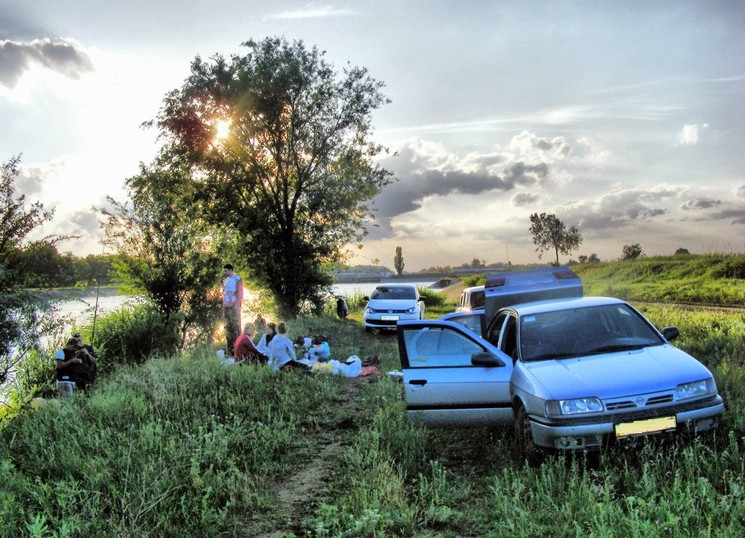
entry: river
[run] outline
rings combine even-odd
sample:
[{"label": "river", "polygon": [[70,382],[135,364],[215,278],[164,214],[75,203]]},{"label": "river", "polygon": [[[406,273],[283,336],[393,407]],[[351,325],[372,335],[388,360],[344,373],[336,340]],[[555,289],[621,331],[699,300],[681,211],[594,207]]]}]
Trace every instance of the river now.
[{"label": "river", "polygon": [[[58,303],[58,311],[61,316],[69,317],[74,323],[87,324],[92,322],[97,300],[95,295],[91,295],[72,300],[66,300]],[[99,316],[137,302],[137,297],[122,295],[100,295],[98,299],[98,307],[97,312]],[[355,296],[368,296],[379,283],[372,282],[370,283],[337,283],[332,286],[333,295],[342,295],[348,298]],[[385,283],[392,284],[413,284],[419,287],[430,287],[435,281],[398,281]],[[250,290],[245,293],[250,294]],[[251,302],[246,299],[246,303]]]}]

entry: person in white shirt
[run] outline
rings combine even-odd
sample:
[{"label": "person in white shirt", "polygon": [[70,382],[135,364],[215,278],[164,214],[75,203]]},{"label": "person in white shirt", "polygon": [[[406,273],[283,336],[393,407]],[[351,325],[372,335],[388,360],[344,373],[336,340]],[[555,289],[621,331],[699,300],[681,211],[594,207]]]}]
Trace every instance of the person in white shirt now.
[{"label": "person in white shirt", "polygon": [[230,357],[234,357],[234,345],[235,341],[241,333],[241,308],[243,296],[243,283],[241,277],[235,273],[232,265],[228,263],[223,266],[223,274],[225,278],[223,293],[223,307],[225,323],[225,329],[227,349],[226,354]]}]

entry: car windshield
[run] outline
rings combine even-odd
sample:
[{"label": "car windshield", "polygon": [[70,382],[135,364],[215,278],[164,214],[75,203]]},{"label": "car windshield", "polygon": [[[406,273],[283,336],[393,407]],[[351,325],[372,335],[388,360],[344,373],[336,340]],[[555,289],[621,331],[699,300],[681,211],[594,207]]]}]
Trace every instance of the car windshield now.
[{"label": "car windshield", "polygon": [[664,341],[644,318],[626,304],[613,304],[525,315],[521,317],[520,344],[522,360],[527,361],[567,358],[630,350],[657,345],[662,345]]},{"label": "car windshield", "polygon": [[408,287],[378,286],[373,292],[370,299],[400,300],[411,300],[416,299],[416,289]]}]

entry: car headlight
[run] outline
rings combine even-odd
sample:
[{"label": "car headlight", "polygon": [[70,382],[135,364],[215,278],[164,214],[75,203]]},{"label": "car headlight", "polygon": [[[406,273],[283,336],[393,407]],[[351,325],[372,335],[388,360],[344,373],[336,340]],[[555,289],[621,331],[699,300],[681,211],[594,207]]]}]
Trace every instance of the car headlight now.
[{"label": "car headlight", "polygon": [[713,378],[709,378],[707,379],[678,385],[675,390],[675,395],[677,400],[681,400],[696,397],[712,394],[716,392],[716,384]]},{"label": "car headlight", "polygon": [[546,403],[546,412],[548,416],[571,415],[586,413],[593,413],[602,412],[604,409],[602,402],[596,397],[590,397],[586,398],[582,398],[562,400],[551,400]]},{"label": "car headlight", "polygon": [[375,311],[374,309],[369,307],[365,307],[364,312],[366,314],[371,314],[375,313]]},{"label": "car headlight", "polygon": [[414,307],[408,308],[406,311],[407,314],[414,314],[417,312],[417,308],[415,305]]}]

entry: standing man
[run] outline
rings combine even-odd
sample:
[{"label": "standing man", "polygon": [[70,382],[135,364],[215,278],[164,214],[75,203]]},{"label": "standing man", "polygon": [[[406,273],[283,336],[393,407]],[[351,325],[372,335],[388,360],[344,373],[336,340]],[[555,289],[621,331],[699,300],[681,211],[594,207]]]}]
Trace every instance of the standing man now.
[{"label": "standing man", "polygon": [[243,296],[243,283],[241,277],[235,273],[232,264],[227,263],[223,267],[223,274],[225,278],[223,294],[223,304],[225,324],[225,329],[227,345],[227,355],[232,357],[234,354],[234,344],[241,332],[241,308]]}]

